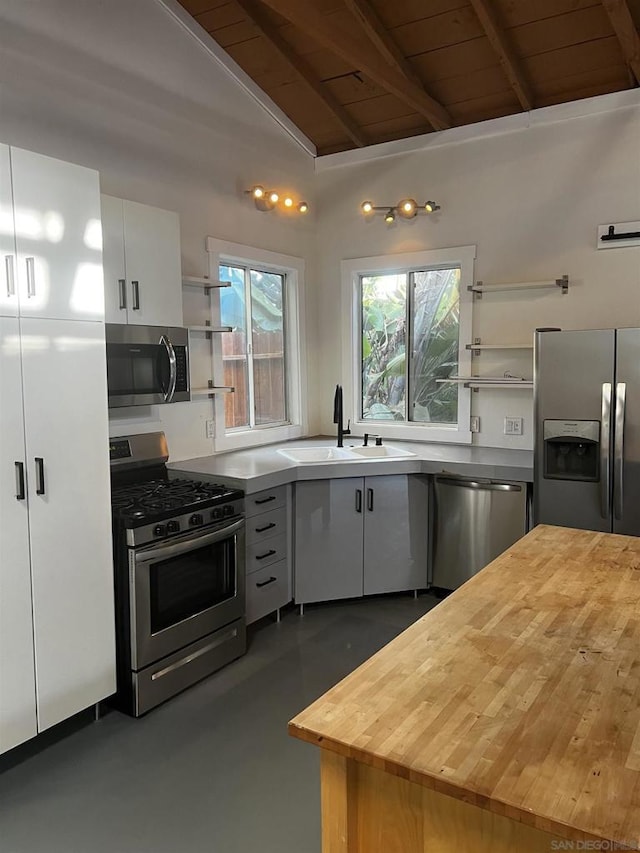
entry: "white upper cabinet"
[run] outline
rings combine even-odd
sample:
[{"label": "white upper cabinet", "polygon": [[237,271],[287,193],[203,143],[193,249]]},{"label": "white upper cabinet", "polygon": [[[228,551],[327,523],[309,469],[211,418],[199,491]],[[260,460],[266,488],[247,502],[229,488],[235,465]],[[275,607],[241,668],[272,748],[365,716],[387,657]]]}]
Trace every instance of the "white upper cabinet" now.
[{"label": "white upper cabinet", "polygon": [[104,244],[105,304],[107,322],[165,326],[179,326],[183,325],[182,306],[180,241],[179,216],[174,212],[104,195],[102,199],[102,213]]},{"label": "white upper cabinet", "polygon": [[16,256],[13,211],[13,199],[11,181],[11,173],[9,147],[5,145],[0,145],[0,316],[18,316],[18,295],[16,277]]},{"label": "white upper cabinet", "polygon": [[21,149],[10,148],[16,247],[16,278],[19,295],[19,311],[21,316],[53,319],[102,320],[104,315],[100,197],[98,172]]}]

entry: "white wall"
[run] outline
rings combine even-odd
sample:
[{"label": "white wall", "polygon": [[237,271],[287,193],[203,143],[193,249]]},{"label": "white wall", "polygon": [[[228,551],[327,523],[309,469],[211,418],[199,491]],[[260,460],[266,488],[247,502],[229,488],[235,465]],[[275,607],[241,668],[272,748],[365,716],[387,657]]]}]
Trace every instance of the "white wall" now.
[{"label": "white wall", "polygon": [[[571,286],[567,296],[549,289],[525,294],[504,293],[487,296],[474,304],[474,334],[487,343],[511,343],[531,340],[535,327],[556,326],[567,329],[640,325],[640,247],[596,251],[597,224],[640,220],[640,99],[631,107],[553,122],[571,109],[559,108],[533,113],[527,128],[438,147],[437,137],[427,138],[424,149],[349,164],[349,154],[318,160],[318,250],[317,285],[322,298],[318,303],[323,358],[318,377],[323,428],[330,430],[332,387],[347,375],[340,340],[340,263],[342,259],[473,244],[477,245],[475,277],[486,282],[519,282],[570,276]],[[472,413],[481,417],[481,431],[473,441],[486,446],[532,448],[532,391],[483,390],[472,394]],[[365,221],[358,209],[363,199],[390,205],[407,196],[435,200],[443,206],[439,213],[387,226],[380,216]],[[532,354],[508,353],[496,358],[485,353],[474,364],[474,372],[493,376],[509,369],[516,375],[532,376]],[[504,415],[524,417],[523,437],[503,436]],[[350,160],[364,159],[362,152],[355,152]],[[511,127],[514,123],[505,119],[502,126]],[[478,125],[477,135],[487,130]],[[378,147],[382,153],[393,147]]]},{"label": "white wall", "polygon": [[[98,169],[103,192],[176,211],[180,214],[184,274],[201,275],[208,272],[204,238],[210,235],[306,258],[311,256],[315,226],[312,159],[155,0],[2,0],[0,16],[0,141]],[[165,429],[173,460],[212,452],[212,442],[205,437],[204,420],[212,416],[212,403],[204,402],[115,412],[111,417],[110,434]],[[255,182],[290,190],[312,203],[311,212],[299,220],[258,212],[242,191]],[[307,347],[314,353],[315,313],[312,295],[308,296]]]}]

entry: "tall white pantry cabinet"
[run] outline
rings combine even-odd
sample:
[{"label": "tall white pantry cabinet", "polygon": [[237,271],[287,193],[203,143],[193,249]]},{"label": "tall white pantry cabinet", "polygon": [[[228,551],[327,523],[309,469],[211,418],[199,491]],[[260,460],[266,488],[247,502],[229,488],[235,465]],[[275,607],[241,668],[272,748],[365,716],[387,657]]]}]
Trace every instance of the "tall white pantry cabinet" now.
[{"label": "tall white pantry cabinet", "polygon": [[95,171],[0,144],[0,754],[115,692],[115,651],[106,375],[99,179]]}]

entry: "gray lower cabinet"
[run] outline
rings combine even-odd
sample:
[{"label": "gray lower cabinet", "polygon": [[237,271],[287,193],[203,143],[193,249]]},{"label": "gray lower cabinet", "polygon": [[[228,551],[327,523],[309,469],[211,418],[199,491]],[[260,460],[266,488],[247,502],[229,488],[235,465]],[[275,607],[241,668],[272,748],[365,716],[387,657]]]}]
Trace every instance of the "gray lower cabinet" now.
[{"label": "gray lower cabinet", "polygon": [[245,499],[246,523],[246,623],[250,624],[282,607],[292,599],[291,566],[291,490],[288,484],[248,496]]},{"label": "gray lower cabinet", "polygon": [[424,588],[427,584],[428,525],[428,479],[420,475],[384,475],[364,478],[346,478],[300,482],[295,485],[295,566],[294,600],[298,604],[396,591]]}]

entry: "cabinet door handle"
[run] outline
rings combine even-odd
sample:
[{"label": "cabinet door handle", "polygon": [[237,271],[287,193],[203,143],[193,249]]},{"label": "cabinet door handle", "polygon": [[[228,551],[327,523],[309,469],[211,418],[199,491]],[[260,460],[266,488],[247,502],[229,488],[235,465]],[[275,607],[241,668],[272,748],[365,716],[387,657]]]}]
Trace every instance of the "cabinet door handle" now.
[{"label": "cabinet door handle", "polygon": [[37,484],[36,491],[36,495],[44,495],[45,493],[44,461],[42,457],[35,457],[36,475]]},{"label": "cabinet door handle", "polygon": [[368,511],[373,511],[374,506],[373,497],[373,489],[368,487],[367,492],[367,507]]},{"label": "cabinet door handle", "polygon": [[262,527],[255,528],[255,532],[263,532],[273,528],[276,527],[276,523],[272,522]]},{"label": "cabinet door handle", "polygon": [[270,584],[274,582],[276,582],[277,578],[272,576],[269,579],[263,582],[256,582],[256,587],[260,588]]},{"label": "cabinet door handle", "polygon": [[269,496],[269,497],[262,499],[257,499],[254,501],[256,505],[258,505],[262,504],[276,500],[276,496]]},{"label": "cabinet door handle", "polygon": [[357,513],[362,513],[362,489],[356,489],[355,502],[355,509]]},{"label": "cabinet door handle", "polygon": [[118,279],[119,293],[119,307],[121,310],[125,310],[127,306],[126,297],[126,279]]},{"label": "cabinet door handle", "polygon": [[133,301],[132,308],[134,310],[140,310],[140,296],[139,281],[135,280],[132,280],[132,297]]},{"label": "cabinet door handle", "polygon": [[25,259],[26,263],[27,285],[27,298],[35,297],[36,293],[35,272],[35,261],[34,257],[28,257]]},{"label": "cabinet door handle", "polygon": [[262,560],[271,556],[277,553],[275,549],[270,549],[269,551],[262,555],[258,555],[254,558],[257,560]]},{"label": "cabinet door handle", "polygon": [[25,489],[24,463],[20,461],[15,461],[16,487],[16,500],[25,500],[26,496]]},{"label": "cabinet door handle", "polygon": [[14,260],[13,255],[6,255],[5,258],[6,280],[7,288],[7,296],[9,297],[14,296],[16,292],[15,287]]}]

